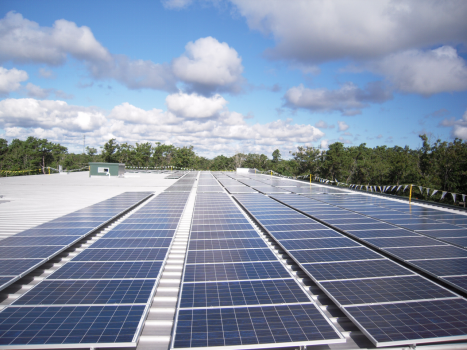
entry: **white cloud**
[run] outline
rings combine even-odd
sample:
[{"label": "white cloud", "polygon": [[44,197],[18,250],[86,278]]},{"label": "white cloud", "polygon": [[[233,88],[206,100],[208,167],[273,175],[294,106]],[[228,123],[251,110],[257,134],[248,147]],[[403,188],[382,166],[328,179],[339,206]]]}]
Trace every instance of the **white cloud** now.
[{"label": "white cloud", "polygon": [[103,125],[106,120],[105,116],[95,108],[87,107],[72,106],[63,101],[58,101],[48,100],[42,101],[30,98],[23,99],[7,99],[0,101],[0,126],[4,128],[18,127],[25,128],[42,128],[46,129],[59,128],[68,131],[90,131]]},{"label": "white cloud", "polygon": [[243,71],[242,60],[235,49],[231,48],[227,43],[220,43],[214,38],[210,37],[206,37],[187,44],[185,48],[185,52],[181,57],[174,59],[172,64],[174,73],[178,78],[186,83],[191,85],[194,90],[200,92],[208,92],[217,90],[224,91],[238,92],[241,88],[240,85],[243,79],[241,75]]},{"label": "white cloud", "polygon": [[321,140],[320,145],[321,148],[324,149],[328,149],[329,147],[329,140],[325,139],[323,140]]},{"label": "white cloud", "polygon": [[0,67],[0,95],[8,95],[9,93],[19,89],[21,87],[20,83],[27,80],[28,76],[27,72],[15,68],[9,69],[2,67]]},{"label": "white cloud", "polygon": [[[29,99],[9,99],[0,101],[0,127],[4,129],[4,137],[10,138],[17,137],[23,138],[28,136],[45,137],[56,142],[80,145],[85,131],[88,144],[98,146],[114,137],[120,142],[152,142],[156,141],[178,145],[193,145],[200,154],[210,157],[220,154],[231,155],[237,151],[270,153],[278,147],[285,152],[296,149],[297,145],[308,144],[318,141],[325,135],[322,131],[313,126],[305,124],[296,124],[290,119],[266,123],[246,124],[246,117],[225,107],[210,117],[191,118],[199,112],[182,109],[186,116],[176,115],[171,110],[165,111],[158,109],[145,110],[125,102],[116,106],[107,115],[95,108],[69,105],[64,101],[41,100]],[[223,101],[215,95],[207,104],[216,100]]]},{"label": "white cloud", "polygon": [[90,75],[97,79],[114,79],[132,89],[149,88],[170,91],[174,91],[176,82],[169,64],[157,64],[150,61],[132,60],[123,55],[113,55],[96,40],[90,28],[84,26],[78,27],[75,23],[63,19],[55,21],[52,27],[42,27],[37,23],[24,18],[19,13],[9,12],[0,22],[0,62],[11,61],[15,63],[36,63],[54,66],[61,65],[65,63],[69,55],[83,62],[87,68]]},{"label": "white cloud", "polygon": [[436,49],[427,51],[413,50],[406,51],[388,56],[381,60],[368,65],[370,69],[385,76],[401,91],[411,93],[417,93],[425,95],[430,95],[443,92],[450,92],[467,90],[467,66],[465,61],[457,53],[456,49],[450,46],[444,46]]},{"label": "white cloud", "polygon": [[192,0],[162,0],[162,4],[165,8],[172,9],[183,9],[189,6],[192,2]]},{"label": "white cloud", "polygon": [[43,78],[48,79],[52,79],[56,77],[54,72],[50,70],[44,68],[40,68],[39,71],[39,75]]},{"label": "white cloud", "polygon": [[348,130],[350,126],[343,121],[338,121],[338,131],[344,131]]},{"label": "white cloud", "polygon": [[74,96],[70,94],[66,94],[65,92],[53,88],[49,88],[45,89],[31,83],[28,83],[25,88],[27,92],[28,97],[43,99],[49,98],[48,97],[52,94],[56,94],[54,95],[58,98],[65,99],[72,99]]},{"label": "white cloud", "polygon": [[326,129],[330,127],[328,123],[322,120],[319,121],[314,125],[318,128]]},{"label": "white cloud", "polygon": [[460,120],[455,120],[455,118],[448,119],[444,119],[444,120],[440,122],[440,126],[451,127],[452,127],[451,132],[451,136],[455,138],[458,138],[463,140],[467,140],[467,109]]},{"label": "white cloud", "polygon": [[313,112],[327,112],[338,111],[347,116],[351,116],[361,114],[361,109],[368,106],[371,103],[382,103],[392,98],[392,93],[383,85],[379,82],[368,83],[364,90],[351,83],[347,83],[337,90],[319,89],[310,89],[306,88],[302,85],[290,88],[286,93],[284,97],[286,101],[286,105],[292,108],[302,108],[307,109]]},{"label": "white cloud", "polygon": [[208,118],[217,115],[226,106],[227,102],[223,97],[218,94],[208,98],[208,97],[201,96],[195,93],[189,94],[181,92],[167,96],[166,103],[169,111],[173,112],[175,115],[186,118]]},{"label": "white cloud", "polygon": [[277,46],[266,51],[267,56],[276,59],[285,59],[295,62],[317,63],[331,60],[348,59],[371,59],[406,50],[427,47],[444,43],[466,43],[467,22],[464,17],[467,12],[467,2],[462,0],[452,1],[419,0],[407,1],[394,1],[388,0],[374,1],[356,0],[352,1],[342,0],[331,1],[321,0],[297,0],[293,1],[273,0],[231,0],[246,19],[249,27],[266,35],[273,35]]}]

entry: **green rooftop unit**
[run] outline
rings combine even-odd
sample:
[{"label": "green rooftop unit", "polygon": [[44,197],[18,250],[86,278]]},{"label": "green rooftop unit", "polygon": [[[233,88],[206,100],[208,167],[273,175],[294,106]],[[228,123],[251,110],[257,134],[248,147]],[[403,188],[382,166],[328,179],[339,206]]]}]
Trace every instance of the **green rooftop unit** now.
[{"label": "green rooftop unit", "polygon": [[89,172],[89,176],[122,176],[125,172],[125,164],[117,163],[90,162],[89,164],[90,168]]}]

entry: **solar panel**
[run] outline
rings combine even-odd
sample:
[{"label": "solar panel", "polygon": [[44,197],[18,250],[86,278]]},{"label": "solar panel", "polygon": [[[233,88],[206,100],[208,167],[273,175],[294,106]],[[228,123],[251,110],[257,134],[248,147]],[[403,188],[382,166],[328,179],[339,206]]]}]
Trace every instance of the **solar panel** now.
[{"label": "solar panel", "polygon": [[183,287],[180,303],[180,308],[209,307],[215,307],[239,305],[278,304],[283,303],[298,303],[302,302],[306,303],[310,301],[308,297],[294,281],[290,279],[282,280],[267,280],[245,281],[218,282],[202,283],[185,283]]},{"label": "solar panel", "polygon": [[120,248],[116,249],[107,249],[87,249],[82,252],[71,260],[74,261],[129,261],[160,260],[160,261],[164,260],[168,250],[167,248],[138,248],[124,249]]},{"label": "solar panel", "polygon": [[446,244],[437,240],[432,239],[425,237],[399,237],[395,238],[367,238],[363,240],[377,247],[382,248],[396,247],[423,246],[441,246]]},{"label": "solar panel", "polygon": [[467,258],[450,258],[446,259],[438,259],[420,260],[416,260],[409,262],[413,265],[419,268],[424,271],[428,272],[436,276],[462,275],[466,274],[467,268]]},{"label": "solar panel", "polygon": [[20,275],[26,271],[39,264],[42,262],[42,259],[0,259],[0,263],[1,269],[0,273],[3,275]]},{"label": "solar panel", "polygon": [[463,276],[457,276],[449,277],[445,277],[442,279],[450,284],[451,284],[464,291],[465,292],[467,292],[467,275]]},{"label": "solar panel", "polygon": [[414,275],[413,276],[382,278],[378,278],[354,280],[336,281],[321,282],[321,286],[332,296],[332,298],[342,305],[362,304],[407,301],[424,299],[445,298],[458,297],[448,290],[437,285],[420,276]]},{"label": "solar panel", "polygon": [[205,309],[181,309],[178,314],[178,322],[175,329],[174,348],[187,348],[221,346],[239,346],[243,347],[251,345],[272,344],[280,344],[284,346],[292,342],[300,342],[304,344],[342,342],[340,337],[331,325],[324,321],[320,312],[315,305],[311,304],[245,307],[231,308]]},{"label": "solar panel", "polygon": [[347,238],[343,237],[337,238],[328,238],[308,239],[286,240],[281,242],[281,244],[285,249],[290,250],[317,249],[324,248],[354,247],[359,246],[359,244]]},{"label": "solar panel", "polygon": [[334,261],[370,260],[382,258],[379,254],[375,253],[369,249],[364,247],[357,247],[353,248],[341,248],[331,249],[309,250],[301,250],[293,251],[291,254],[298,262],[303,263]]},{"label": "solar panel", "polygon": [[189,250],[204,250],[227,249],[236,249],[259,248],[266,248],[267,246],[265,242],[257,236],[256,238],[246,239],[231,239],[209,240],[191,240],[189,246]]},{"label": "solar panel", "polygon": [[386,304],[345,307],[345,311],[350,315],[365,332],[376,346],[392,346],[406,344],[411,341],[418,343],[426,343],[436,341],[445,341],[467,339],[467,304],[467,300],[459,298],[455,299]]},{"label": "solar panel", "polygon": [[27,345],[42,345],[95,344],[136,343],[139,324],[145,308],[144,304],[133,306],[71,306],[49,307],[7,307],[0,314],[0,328],[2,332],[0,339],[0,346]]},{"label": "solar panel", "polygon": [[184,275],[184,282],[190,282],[219,281],[244,280],[289,278],[290,274],[280,262],[276,261],[267,261],[265,262],[213,264],[204,264],[186,265]]},{"label": "solar panel", "polygon": [[466,250],[452,246],[438,246],[434,247],[420,247],[398,248],[390,248],[386,249],[387,252],[400,258],[404,260],[432,259],[444,258],[467,257],[467,250]]},{"label": "solar panel", "polygon": [[268,247],[264,249],[250,249],[228,250],[195,251],[189,251],[187,255],[187,264],[196,263],[214,263],[237,262],[255,261],[259,261],[278,260]]},{"label": "solar panel", "polygon": [[172,241],[172,237],[168,238],[132,238],[124,239],[126,238],[116,239],[99,239],[88,248],[142,248],[165,247],[169,247]]},{"label": "solar panel", "polygon": [[337,262],[323,263],[303,264],[302,266],[316,281],[352,279],[377,277],[413,275],[413,272],[387,259],[379,259],[381,260],[351,261]]}]

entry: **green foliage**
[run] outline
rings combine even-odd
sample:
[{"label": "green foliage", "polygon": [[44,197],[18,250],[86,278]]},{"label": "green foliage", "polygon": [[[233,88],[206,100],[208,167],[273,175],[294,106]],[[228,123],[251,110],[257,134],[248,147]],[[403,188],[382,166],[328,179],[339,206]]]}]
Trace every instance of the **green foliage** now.
[{"label": "green foliage", "polygon": [[[279,149],[274,150],[271,160],[264,154],[248,154],[238,153],[231,157],[220,155],[210,159],[198,156],[192,146],[179,147],[159,143],[119,143],[113,138],[103,145],[100,155],[95,148],[87,147],[86,154],[69,154],[67,148],[44,139],[29,137],[24,141],[13,139],[10,144],[4,139],[0,139],[0,171],[15,171],[32,170],[44,172],[46,167],[58,168],[60,164],[66,169],[78,169],[93,161],[117,162],[124,163],[129,167],[151,168],[156,167],[171,167],[213,171],[234,170],[241,167],[252,168],[265,171],[271,170],[287,176],[294,176],[311,174],[332,180],[336,179],[341,182],[365,185],[389,185],[414,184],[429,188],[458,193],[467,193],[467,142],[457,139],[452,142],[437,140],[433,142],[425,135],[420,135],[422,146],[418,149],[396,146],[392,147],[382,146],[370,148],[364,143],[358,146],[345,147],[342,143],[337,142],[330,145],[327,151],[309,146],[299,146],[290,159],[283,159]],[[427,199],[427,195],[422,193],[415,187],[416,197]]]}]

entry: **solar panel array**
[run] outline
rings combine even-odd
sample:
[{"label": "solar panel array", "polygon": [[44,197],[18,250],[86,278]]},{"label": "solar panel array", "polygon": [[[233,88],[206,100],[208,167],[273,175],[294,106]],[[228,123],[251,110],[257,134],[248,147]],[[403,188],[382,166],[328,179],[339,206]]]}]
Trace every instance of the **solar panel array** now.
[{"label": "solar panel array", "polygon": [[123,212],[127,210],[152,194],[151,192],[126,192],[119,195],[58,218],[24,231],[0,241],[0,290],[1,290],[52,258],[78,241]]},{"label": "solar panel array", "polygon": [[[162,193],[156,197],[56,271],[0,312],[0,346],[9,348],[13,346],[22,347],[40,347],[47,348],[52,346],[83,347],[135,346],[154,293],[170,246],[178,223],[182,215],[189,193]],[[132,225],[151,224],[169,223],[171,228],[126,227]]]},{"label": "solar panel array", "polygon": [[189,172],[184,176],[172,185],[168,187],[165,191],[166,192],[190,192],[197,177],[197,172]]},{"label": "solar panel array", "polygon": [[395,202],[391,203],[387,200],[357,194],[353,195],[335,196],[319,195],[309,198],[302,196],[274,196],[278,199],[294,207],[342,230],[356,238],[369,244],[457,288],[463,292],[467,292],[467,249],[454,246],[438,236],[438,231],[442,235],[449,231],[460,231],[464,230],[451,224],[441,223],[431,219],[430,216],[447,215],[438,210],[416,206],[410,208],[408,204]]},{"label": "solar panel array", "polygon": [[172,346],[177,349],[188,348],[233,346],[231,347],[256,348],[344,342],[343,338],[282,264],[226,193],[197,193],[193,220],[185,266]]},{"label": "solar panel array", "polygon": [[[384,346],[467,339],[467,300],[381,255],[336,231],[332,230],[316,221],[263,195],[257,194],[234,195],[238,200],[302,268],[369,338],[377,346]],[[294,195],[283,195],[279,198],[301,198]],[[328,209],[328,214],[333,217],[333,210]],[[319,210],[311,205],[309,210]]]}]

